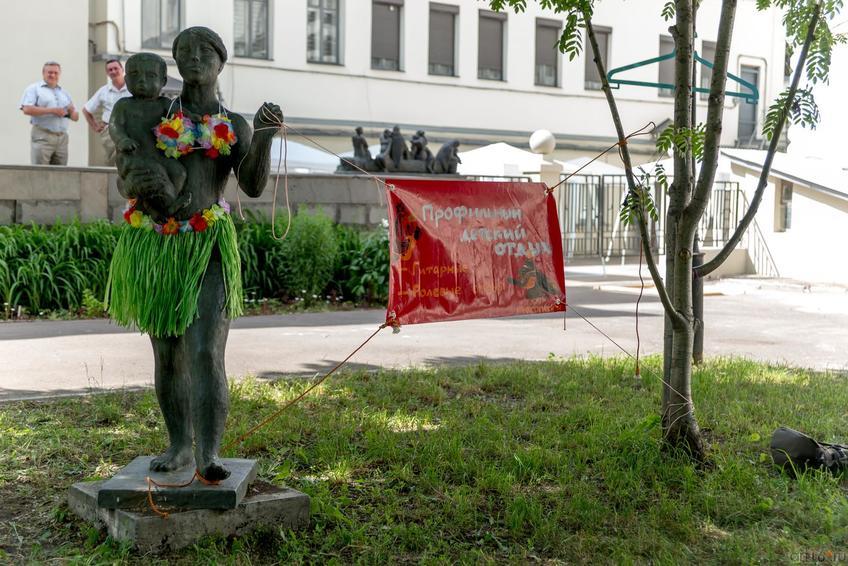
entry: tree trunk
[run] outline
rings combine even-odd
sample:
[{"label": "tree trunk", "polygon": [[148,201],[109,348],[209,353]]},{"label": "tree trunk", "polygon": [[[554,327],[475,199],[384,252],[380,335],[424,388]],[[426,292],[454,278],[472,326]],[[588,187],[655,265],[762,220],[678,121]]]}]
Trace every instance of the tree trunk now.
[{"label": "tree trunk", "polygon": [[[670,358],[663,396],[662,417],[663,437],[669,445],[687,450],[694,459],[701,461],[706,458],[706,450],[694,412],[691,390],[694,320],[692,305],[692,266],[694,226],[685,212],[693,194],[695,180],[692,171],[693,154],[690,147],[684,151],[674,148],[674,179],[669,192],[669,205],[667,213],[667,286],[676,316],[666,316],[666,336],[671,333]],[[694,0],[676,0],[676,23],[670,29],[676,45],[674,126],[675,130],[690,130],[692,104],[694,39]]]}]

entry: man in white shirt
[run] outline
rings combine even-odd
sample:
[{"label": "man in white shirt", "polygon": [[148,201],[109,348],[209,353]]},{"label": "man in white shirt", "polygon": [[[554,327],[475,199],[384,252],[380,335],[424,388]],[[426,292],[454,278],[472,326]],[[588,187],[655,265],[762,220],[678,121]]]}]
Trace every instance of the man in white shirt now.
[{"label": "man in white shirt", "polygon": [[[125,82],[124,70],[121,62],[116,59],[107,60],[105,65],[106,73],[110,80],[91,97],[83,107],[83,115],[93,131],[100,135],[100,139],[105,151],[107,164],[115,165],[115,146],[109,134],[109,120],[115,103],[120,99],[131,95],[127,89]],[[102,111],[99,120],[95,115],[98,111]]]},{"label": "man in white shirt", "polygon": [[29,116],[32,125],[31,142],[31,162],[35,165],[66,165],[68,160],[68,120],[78,121],[79,116],[68,93],[57,84],[62,71],[58,62],[49,61],[44,64],[42,71],[43,80],[32,84],[25,89],[19,106],[25,115]]}]

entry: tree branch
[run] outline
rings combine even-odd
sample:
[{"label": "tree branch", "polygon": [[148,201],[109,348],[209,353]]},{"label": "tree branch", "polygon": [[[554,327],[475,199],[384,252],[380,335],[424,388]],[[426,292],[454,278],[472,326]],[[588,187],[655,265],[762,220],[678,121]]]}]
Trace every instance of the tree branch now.
[{"label": "tree branch", "polygon": [[690,218],[694,218],[696,222],[701,218],[707,206],[711,193],[716,171],[723,124],[723,108],[725,97],[726,80],[737,0],[723,0],[720,18],[709,97],[703,156],[700,173],[693,197],[685,212]]},{"label": "tree branch", "polygon": [[[691,32],[693,12],[692,0],[675,0],[676,24],[669,28],[675,43],[675,80],[674,103],[674,127],[676,131],[689,129],[691,113],[691,100],[693,47],[692,42],[684,40]],[[678,149],[674,149],[674,178],[669,193],[668,215],[676,215],[682,213],[691,195],[691,166],[692,152],[690,147],[683,155]],[[667,253],[674,253],[674,250],[667,250]]]},{"label": "tree branch", "polygon": [[729,256],[741,239],[745,231],[756,215],[768,182],[768,178],[774,157],[784,125],[790,113],[791,106],[794,102],[801,76],[804,71],[807,55],[815,36],[815,29],[819,21],[823,2],[820,0],[814,9],[803,46],[796,67],[789,93],[785,102],[782,115],[774,130],[760,176],[759,183],[748,209],[730,239],[713,259],[695,270],[695,277],[703,277],[711,273],[721,265]]},{"label": "tree branch", "polygon": [[[586,26],[588,38],[592,47],[594,61],[602,82],[602,89],[606,97],[618,138],[620,143],[619,150],[625,169],[626,178],[630,192],[636,193],[637,187],[632,169],[632,163],[626,141],[626,136],[614,97],[607,79],[606,70],[602,61],[597,55],[600,51],[592,23],[590,11],[584,10],[583,15]],[[653,257],[644,212],[640,207],[640,214],[637,215],[642,244],[648,268],[657,291],[664,308],[669,317],[681,321],[685,321],[684,317],[674,309],[673,305]]]}]

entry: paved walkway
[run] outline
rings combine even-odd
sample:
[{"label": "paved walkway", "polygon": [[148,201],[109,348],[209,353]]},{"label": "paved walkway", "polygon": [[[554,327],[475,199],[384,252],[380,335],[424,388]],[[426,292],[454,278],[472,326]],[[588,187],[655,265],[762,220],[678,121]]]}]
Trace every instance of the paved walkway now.
[{"label": "paved walkway", "polygon": [[[634,266],[607,267],[588,266],[567,268],[567,294],[574,311],[561,315],[528,316],[405,326],[399,335],[385,329],[349,362],[352,368],[387,368],[526,359],[546,359],[551,353],[563,357],[586,354],[619,355],[619,350],[575,315],[578,310],[631,352],[635,351],[634,313],[638,286]],[[736,355],[818,369],[848,369],[848,292],[843,288],[814,286],[808,291],[796,282],[735,279],[706,284],[706,356]],[[97,388],[147,387],[152,384],[152,352],[148,338],[101,320],[0,323],[0,401],[84,393]],[[361,343],[384,320],[383,310],[249,317],[233,322],[227,353],[228,374],[238,377],[251,374],[265,379],[288,374],[312,375],[329,369]],[[640,323],[643,353],[656,353],[661,350],[662,316],[659,301],[650,289],[642,300]]]}]

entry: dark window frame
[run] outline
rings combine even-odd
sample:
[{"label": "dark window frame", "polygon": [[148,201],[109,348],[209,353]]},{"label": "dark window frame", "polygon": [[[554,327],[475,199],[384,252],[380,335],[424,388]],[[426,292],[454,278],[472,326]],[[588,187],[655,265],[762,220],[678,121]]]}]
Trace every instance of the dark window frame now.
[{"label": "dark window frame", "polygon": [[[507,27],[506,29],[507,15],[504,13],[496,12],[480,9],[478,15],[478,68],[477,77],[481,80],[485,80],[506,81],[506,39]],[[481,47],[482,35],[481,30],[484,20],[498,21],[500,29],[500,45],[499,70],[492,67],[481,67]],[[486,71],[495,70],[499,71],[499,76],[484,76]]]},{"label": "dark window frame", "polygon": [[[459,6],[434,2],[429,2],[429,9],[428,32],[428,74],[436,76],[458,77],[457,52],[457,34],[458,20],[460,11]],[[433,58],[433,12],[441,14],[449,14],[451,18],[451,27],[450,42],[451,62],[448,72],[440,72],[441,70],[437,65],[448,66],[444,63],[438,61],[434,63]]]},{"label": "dark window frame", "polygon": [[[541,86],[553,88],[560,87],[561,74],[560,71],[560,53],[558,47],[558,41],[563,29],[561,20],[557,20],[542,18],[536,18],[535,23],[535,50],[534,73],[534,82],[536,86]],[[540,45],[539,40],[539,32],[540,28],[547,30],[555,30],[556,43],[550,47],[554,54],[553,66],[553,84],[542,82],[541,78],[539,57],[541,51],[546,51],[544,45]]]},{"label": "dark window frame", "polygon": [[[244,51],[240,51],[234,41],[233,53],[235,57],[263,60],[271,60],[271,27],[270,23],[271,17],[271,0],[234,0],[234,4],[241,2],[247,4],[247,11],[245,22],[247,27],[245,36],[246,40]],[[255,39],[252,26],[254,5],[257,2],[263,2],[265,6],[265,12],[266,16],[264,24],[265,32],[265,54],[255,53],[254,44]],[[234,30],[234,37],[235,39],[235,17],[233,22]]]},{"label": "dark window frame", "polygon": [[794,183],[782,179],[779,186],[779,193],[775,200],[777,207],[777,215],[775,227],[775,232],[784,232],[792,229],[792,204],[794,192]]},{"label": "dark window frame", "polygon": [[[176,30],[165,29],[163,18],[163,3],[169,0],[142,0],[140,4],[141,18],[141,47],[147,49],[166,49],[170,50],[174,39],[184,25],[185,9],[184,0],[177,0],[176,4],[178,12],[176,26]],[[156,7],[158,23],[156,29],[157,33],[155,37],[146,37],[148,31],[145,27],[145,12],[153,6]]]},{"label": "dark window frame", "polygon": [[[702,88],[709,89],[712,75],[712,69],[703,64],[700,64],[696,67],[700,70],[700,74],[698,78],[698,85]],[[715,56],[716,42],[712,41],[703,40],[700,55],[703,59],[714,63]],[[700,93],[701,100],[708,100],[710,94],[706,93]],[[709,48],[712,52],[712,58],[706,56]]]},{"label": "dark window frame", "polygon": [[[658,63],[658,81],[656,82],[663,83],[674,84],[674,73],[675,59],[672,58]],[[673,38],[669,36],[661,35],[659,43],[659,56],[665,55],[663,48],[663,43],[671,44],[672,53],[675,48],[675,43]],[[674,96],[674,89],[659,88],[658,91],[658,96],[662,98],[670,98]],[[671,65],[671,76],[670,80],[663,80],[663,73],[664,65]]]},{"label": "dark window frame", "polygon": [[[403,49],[403,29],[404,23],[403,16],[404,0],[372,0],[372,7],[371,20],[372,24],[371,37],[371,70],[404,72],[402,55]],[[380,51],[375,44],[375,10],[377,6],[386,6],[390,11],[397,10],[397,43],[395,47],[396,51],[396,58],[384,57],[375,57],[375,51]],[[394,65],[385,63],[394,61]]]},{"label": "dark window frame", "polygon": [[[584,90],[594,91],[598,91],[602,90],[602,83],[596,66],[594,62],[594,52],[587,35],[585,42],[584,81]],[[604,59],[603,63],[604,67],[608,72],[610,68],[609,61],[610,42],[613,28],[605,26],[593,26],[596,38],[600,46],[600,37],[603,36],[604,40]],[[595,78],[597,75],[598,80],[589,80]]]},{"label": "dark window frame", "polygon": [[[337,0],[335,9],[325,8],[323,0],[315,0],[318,5],[314,7],[307,1],[307,62],[311,64],[342,65],[342,29],[341,25],[342,17],[342,4],[343,0]],[[335,42],[335,52],[331,55],[332,60],[321,60],[324,56],[324,46],[325,14],[334,14]],[[318,55],[317,59],[313,58],[313,51],[309,46],[310,25],[309,18],[310,10],[316,10],[318,23],[317,26],[318,36],[316,40],[318,43],[317,49]]]},{"label": "dark window frame", "polygon": [[[760,140],[758,127],[759,123],[759,101],[752,103],[739,98],[737,105],[739,112],[737,123],[737,145],[745,147],[754,141]],[[745,74],[752,71],[756,73],[756,77],[754,84],[759,88],[759,82],[762,77],[762,68],[758,65],[753,65],[741,64],[739,71],[739,76],[746,80]],[[753,106],[753,122],[742,119],[743,108],[747,109]],[[751,131],[750,135],[743,137],[741,133],[743,123],[746,124],[751,124]]]}]

